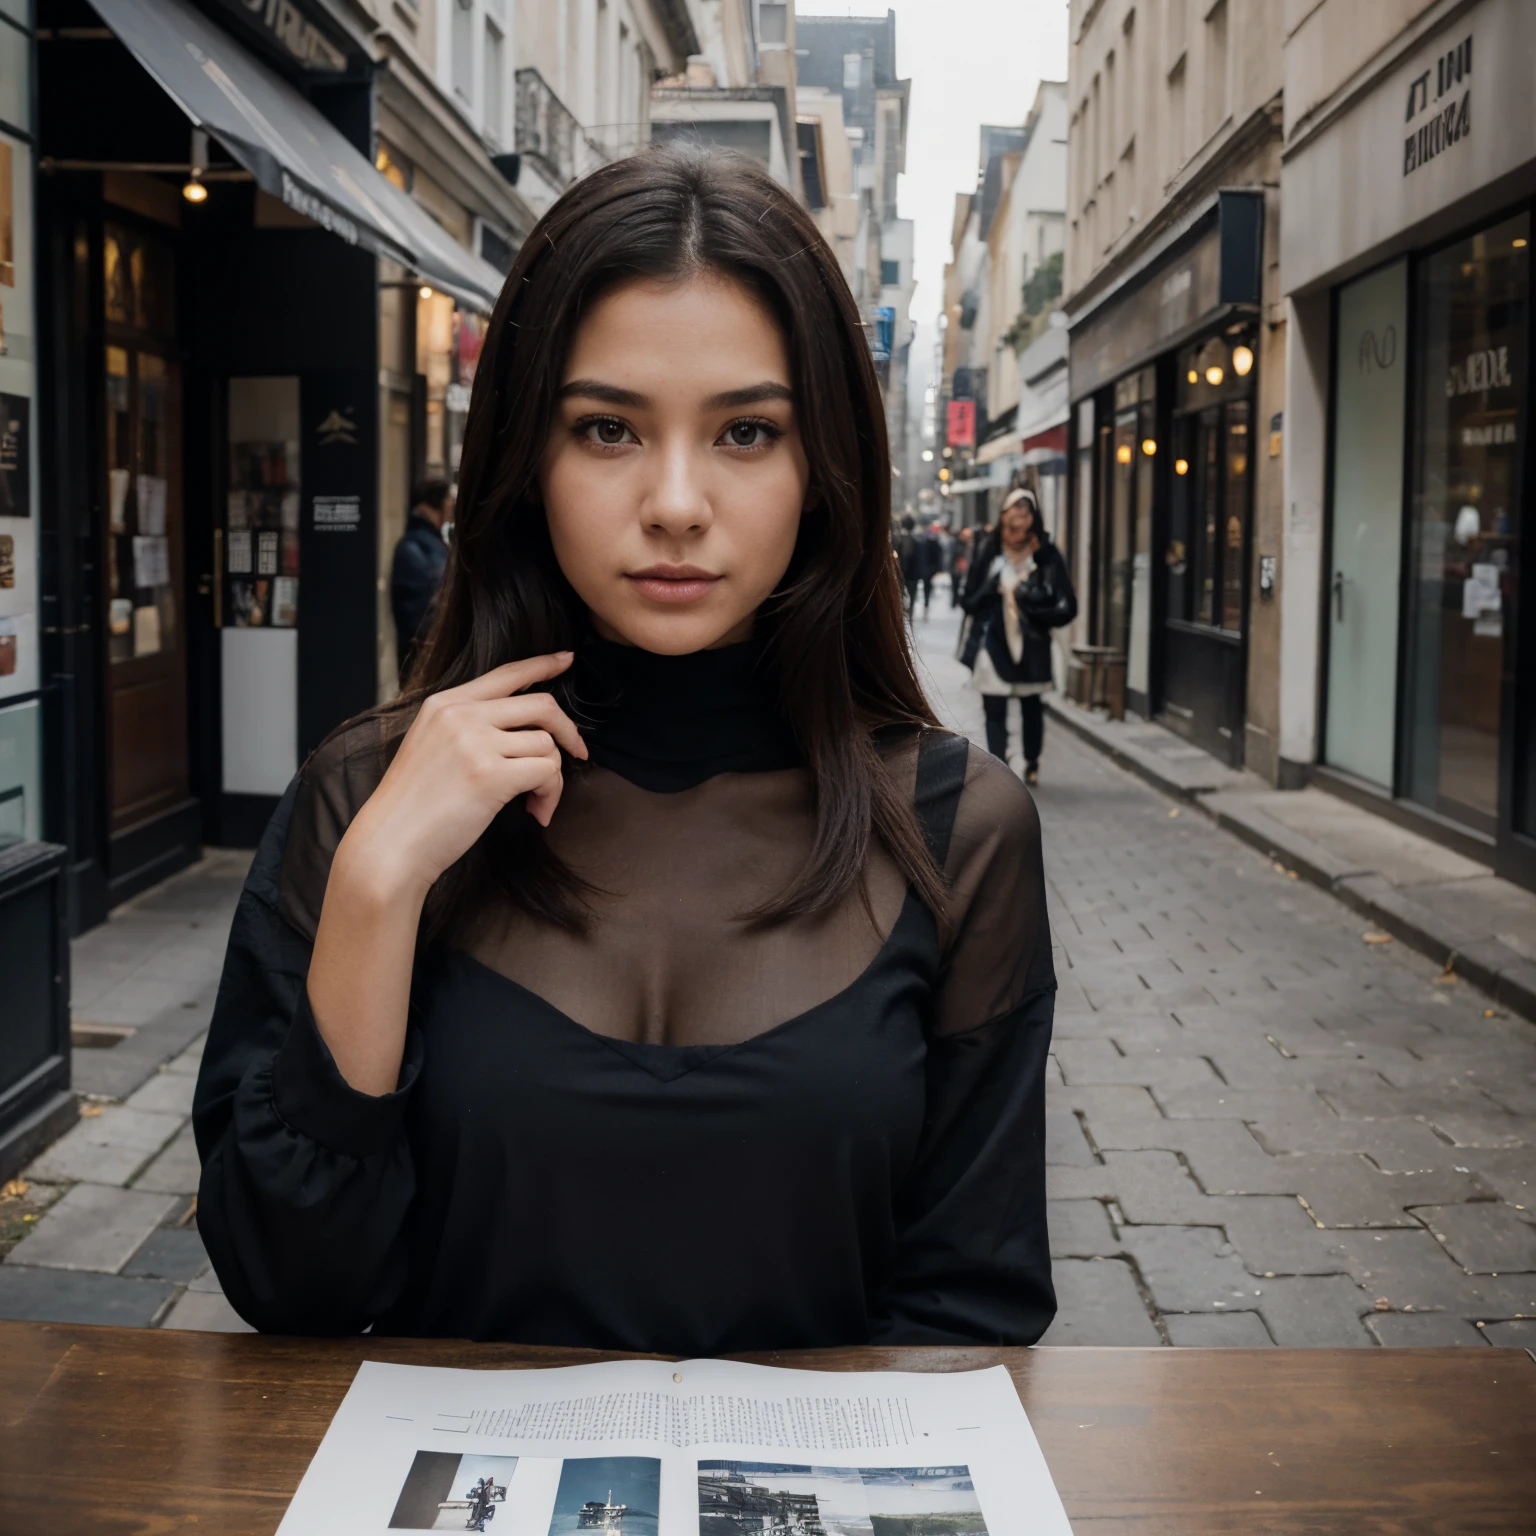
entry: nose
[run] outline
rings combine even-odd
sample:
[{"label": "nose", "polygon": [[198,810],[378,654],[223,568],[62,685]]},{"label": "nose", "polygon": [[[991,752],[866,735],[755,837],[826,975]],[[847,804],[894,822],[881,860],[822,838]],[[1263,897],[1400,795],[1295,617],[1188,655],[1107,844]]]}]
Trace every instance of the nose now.
[{"label": "nose", "polygon": [[642,519],[648,531],[674,537],[703,532],[712,524],[713,514],[700,463],[691,444],[681,438],[663,444],[656,461],[656,477],[642,505]]}]

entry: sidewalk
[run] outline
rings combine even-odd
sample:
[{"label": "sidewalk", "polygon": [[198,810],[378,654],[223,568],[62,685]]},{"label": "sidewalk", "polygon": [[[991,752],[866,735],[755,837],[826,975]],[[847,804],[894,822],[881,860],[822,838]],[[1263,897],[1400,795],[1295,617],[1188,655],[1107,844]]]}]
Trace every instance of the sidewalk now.
[{"label": "sidewalk", "polygon": [[244,1331],[213,1277],[195,1225],[199,1168],[190,1122],[193,1089],[219,977],[228,930],[250,854],[221,850],[114,912],[110,920],[72,943],[73,1086],[80,1099],[80,1121],[0,1192],[0,1316],[16,1319]]},{"label": "sidewalk", "polygon": [[1374,926],[1420,951],[1445,969],[1474,983],[1516,1013],[1536,1021],[1536,895],[1495,876],[1491,868],[1319,789],[1279,792],[1251,773],[1233,770],[1161,725],[1139,720],[1114,721],[1051,695],[1045,703],[1052,718],[1163,792],[1189,802],[1286,870],[1331,892]]}]

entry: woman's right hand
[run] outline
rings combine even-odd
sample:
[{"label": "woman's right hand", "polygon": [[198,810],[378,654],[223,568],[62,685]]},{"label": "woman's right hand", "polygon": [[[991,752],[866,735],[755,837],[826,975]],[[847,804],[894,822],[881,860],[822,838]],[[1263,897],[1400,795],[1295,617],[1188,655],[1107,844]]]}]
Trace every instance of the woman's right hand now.
[{"label": "woman's right hand", "polygon": [[353,875],[363,872],[373,888],[424,898],[433,883],[476,842],[499,811],[517,795],[527,794],[527,810],[547,828],[558,804],[563,786],[561,749],[583,760],[588,752],[574,724],[549,693],[524,691],[564,673],[573,659],[570,651],[507,663],[460,687],[427,696],[381,781],[355,817],[337,850],[337,865]]}]

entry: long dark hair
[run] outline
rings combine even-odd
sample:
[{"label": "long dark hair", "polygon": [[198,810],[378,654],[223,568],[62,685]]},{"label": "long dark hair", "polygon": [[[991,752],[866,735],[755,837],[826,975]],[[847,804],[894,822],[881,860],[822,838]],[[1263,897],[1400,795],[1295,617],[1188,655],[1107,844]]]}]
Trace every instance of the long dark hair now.
[{"label": "long dark hair", "polygon": [[[942,916],[943,887],[909,803],[887,770],[874,735],[883,728],[931,726],[936,722],[915,673],[889,541],[889,459],[882,401],[860,317],[835,258],[808,215],[764,170],[744,156],[686,147],[655,148],[600,169],[572,187],[542,218],[522,246],[491,318],[473,389],[462,454],[454,543],[434,625],[395,709],[408,710],[431,692],[458,686],[509,660],[575,647],[587,631],[586,611],[555,561],[539,493],[538,474],[570,349],[581,321],[600,295],[633,278],[680,280],[703,271],[719,272],[747,286],[777,317],[790,353],[796,413],[812,475],[805,512],[788,572],[757,618],[766,661],[813,778],[816,828],[809,860],[792,884],[752,917],[768,922],[823,910],[842,898],[860,879],[872,835],[879,838],[931,909]],[[533,818],[510,806],[440,883],[428,908],[428,932],[473,921],[497,893],[536,916],[573,927],[583,922],[582,882],[552,854]],[[562,679],[553,689],[569,707],[569,685]]]}]

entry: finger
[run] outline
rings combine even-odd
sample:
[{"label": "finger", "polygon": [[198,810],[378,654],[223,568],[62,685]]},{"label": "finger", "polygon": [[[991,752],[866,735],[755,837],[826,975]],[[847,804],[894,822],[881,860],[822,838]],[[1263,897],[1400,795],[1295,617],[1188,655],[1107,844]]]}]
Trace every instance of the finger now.
[{"label": "finger", "polygon": [[577,728],[551,694],[535,692],[479,703],[474,706],[491,725],[504,732],[541,729],[549,733],[566,751],[583,760],[589,754]]},{"label": "finger", "polygon": [[483,700],[505,697],[557,676],[569,667],[573,659],[573,652],[565,651],[513,661],[498,667],[452,691],[464,699]]},{"label": "finger", "polygon": [[[544,756],[509,758],[505,760],[505,776],[501,781],[505,804],[521,794],[543,800],[550,799],[550,786],[561,778],[559,753],[551,752]],[[549,805],[551,810],[559,797],[557,788]]]},{"label": "finger", "polygon": [[563,779],[558,752],[545,760],[550,766],[550,773],[527,793],[526,806],[530,814],[546,829],[549,825],[563,793]]}]

